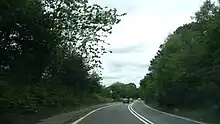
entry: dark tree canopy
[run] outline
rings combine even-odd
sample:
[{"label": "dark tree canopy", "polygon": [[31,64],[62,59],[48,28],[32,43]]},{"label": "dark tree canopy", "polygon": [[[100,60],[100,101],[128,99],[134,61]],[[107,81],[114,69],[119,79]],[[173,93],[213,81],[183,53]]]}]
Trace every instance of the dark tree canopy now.
[{"label": "dark tree canopy", "polygon": [[[96,4],[90,5],[87,0],[0,0],[0,113],[12,113],[16,112],[18,113],[35,112],[35,113],[44,108],[72,106],[76,107],[82,105],[86,105],[104,102],[106,102],[104,96],[105,89],[100,82],[102,78],[100,73],[101,67],[100,57],[109,51],[105,49],[106,44],[104,40],[112,31],[112,26],[120,22],[120,17],[126,14],[118,14],[117,9],[111,9],[106,7],[102,7]],[[2,116],[0,119],[0,124],[2,119],[7,119]]]}]

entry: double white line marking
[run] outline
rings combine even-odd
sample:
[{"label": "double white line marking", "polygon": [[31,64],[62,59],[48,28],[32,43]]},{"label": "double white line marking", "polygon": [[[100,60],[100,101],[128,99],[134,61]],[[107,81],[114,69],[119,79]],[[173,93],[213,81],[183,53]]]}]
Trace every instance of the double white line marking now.
[{"label": "double white line marking", "polygon": [[134,111],[132,107],[133,103],[129,105],[128,106],[128,110],[137,118],[145,124],[154,124],[154,123],[150,121],[135,111]]}]

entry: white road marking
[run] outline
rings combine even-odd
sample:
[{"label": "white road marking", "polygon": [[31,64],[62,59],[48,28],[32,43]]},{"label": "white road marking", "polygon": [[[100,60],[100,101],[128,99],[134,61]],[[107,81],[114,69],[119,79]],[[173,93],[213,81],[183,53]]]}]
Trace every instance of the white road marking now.
[{"label": "white road marking", "polygon": [[[90,112],[84,116],[72,123],[73,124],[77,124],[84,119],[95,112],[96,112],[102,109],[113,106],[115,105],[107,105],[109,106],[104,106],[94,110]],[[116,105],[118,105],[117,103]]]},{"label": "white road marking", "polygon": [[137,118],[145,124],[154,124],[154,123],[150,121],[136,112],[137,111],[134,111],[132,107],[133,103],[129,105],[128,106],[128,110]]},{"label": "white road marking", "polygon": [[199,124],[207,124],[202,122],[201,122],[187,118],[175,115],[161,111],[158,110],[146,105],[145,103],[145,105],[146,107],[154,111],[167,115],[177,118],[189,121]]},{"label": "white road marking", "polygon": [[132,111],[140,117],[142,118],[150,124],[154,124],[154,123],[144,117],[135,111],[133,110],[132,105],[135,103],[132,103],[130,107]]},{"label": "white road marking", "polygon": [[128,110],[137,118],[145,124],[149,124],[146,122],[138,116],[130,109],[130,105],[128,105]]}]

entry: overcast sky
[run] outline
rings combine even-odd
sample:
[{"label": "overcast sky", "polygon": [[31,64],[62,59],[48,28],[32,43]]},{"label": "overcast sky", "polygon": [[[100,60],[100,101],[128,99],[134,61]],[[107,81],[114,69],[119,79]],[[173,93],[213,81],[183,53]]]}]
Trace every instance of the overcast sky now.
[{"label": "overcast sky", "polygon": [[114,26],[113,33],[105,40],[110,43],[109,49],[113,51],[113,53],[104,55],[102,59],[104,69],[103,72],[103,81],[105,85],[109,85],[117,81],[121,82],[126,83],[132,82],[139,86],[139,82],[144,76],[148,71],[148,66],[151,60],[155,55],[158,50],[160,44],[162,43],[169,33],[171,33],[179,26],[183,24],[191,21],[191,17],[199,8],[202,4],[204,0],[89,0],[90,3],[96,3],[100,5],[107,6],[110,8],[115,8],[121,12],[126,12],[127,14],[118,25]]}]

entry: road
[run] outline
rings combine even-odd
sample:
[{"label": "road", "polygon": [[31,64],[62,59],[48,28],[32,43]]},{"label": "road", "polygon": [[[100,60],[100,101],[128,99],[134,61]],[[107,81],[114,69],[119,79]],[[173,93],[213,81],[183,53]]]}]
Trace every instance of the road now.
[{"label": "road", "polygon": [[85,117],[81,118],[79,122],[74,122],[71,124],[203,124],[198,122],[193,122],[193,121],[177,117],[171,116],[173,115],[168,115],[154,110],[147,107],[146,107],[144,103],[140,101],[136,101],[131,104],[119,104],[100,109],[91,113]]}]

